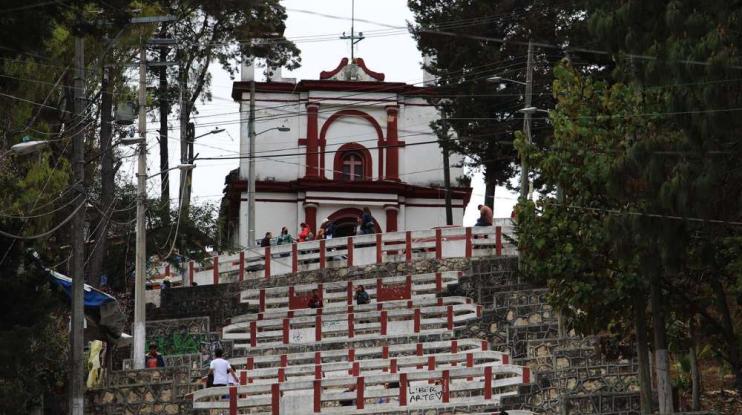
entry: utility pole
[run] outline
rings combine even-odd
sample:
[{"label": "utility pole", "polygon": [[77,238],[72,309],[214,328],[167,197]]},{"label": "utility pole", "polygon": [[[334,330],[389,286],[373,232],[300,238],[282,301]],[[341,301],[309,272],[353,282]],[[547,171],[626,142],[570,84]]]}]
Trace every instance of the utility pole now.
[{"label": "utility pole", "polygon": [[146,330],[145,325],[145,283],[146,261],[145,209],[146,195],[146,109],[146,54],[143,40],[140,45],[139,84],[139,146],[137,181],[136,241],[135,284],[135,301],[132,357],[135,369],[144,369],[145,345]]},{"label": "utility pole", "polygon": [[[533,76],[533,43],[529,39],[528,48],[527,69],[525,91],[525,108],[530,108],[532,104]],[[529,190],[529,179],[528,175],[529,171],[526,159],[525,154],[521,154],[521,169],[520,192],[520,199],[525,200],[527,197]],[[531,111],[524,111],[524,131],[526,138],[527,144],[532,144],[531,127]]]},{"label": "utility pole", "polygon": [[254,247],[256,239],[255,236],[255,223],[256,219],[255,210],[255,193],[256,189],[255,166],[255,161],[254,157],[255,153],[256,138],[255,129],[255,82],[253,78],[250,84],[250,101],[248,125],[249,146],[248,173],[249,174],[248,191],[248,247]]},{"label": "utility pole", "polygon": [[[167,118],[170,112],[170,103],[168,99],[168,88],[167,65],[160,66],[159,74],[160,126],[159,139],[161,180],[161,202],[164,212],[163,217],[165,224],[169,224],[170,220],[170,195],[169,172],[168,130],[168,122]],[[160,47],[160,62],[166,63],[169,50],[165,44]],[[167,23],[163,23],[160,32],[160,38],[167,38]]]},{"label": "utility pole", "polygon": [[444,170],[445,201],[446,221],[447,226],[453,225],[453,218],[451,194],[450,167],[448,144],[449,140],[448,131],[449,131],[446,112],[442,108],[441,112],[442,128],[441,146],[443,158]]},{"label": "utility pole", "polygon": [[[84,227],[85,207],[83,206],[75,215],[71,223],[72,269],[72,290],[71,294],[72,304],[71,329],[70,337],[71,353],[70,392],[69,411],[70,415],[83,415],[84,411],[83,383],[84,379],[83,351],[84,307],[85,249],[84,240]],[[74,82],[74,112],[77,123],[84,124],[81,120],[83,116],[85,95],[83,90],[84,86],[85,67],[84,52],[84,40],[79,33],[75,38],[75,66],[76,70]],[[74,185],[83,196],[82,203],[87,203],[85,199],[84,176],[84,141],[85,137],[84,128],[78,128],[73,140],[73,163]]]}]

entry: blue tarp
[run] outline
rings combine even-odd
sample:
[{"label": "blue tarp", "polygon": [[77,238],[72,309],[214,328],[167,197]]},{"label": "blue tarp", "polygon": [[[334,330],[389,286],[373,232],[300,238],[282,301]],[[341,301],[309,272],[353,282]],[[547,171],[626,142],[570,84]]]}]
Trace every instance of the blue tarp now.
[{"label": "blue tarp", "polygon": [[[96,308],[101,306],[103,304],[116,300],[115,298],[89,285],[85,284],[84,287],[84,306]],[[51,281],[62,288],[71,300],[71,291],[72,281],[69,277],[52,270],[48,270]]]}]

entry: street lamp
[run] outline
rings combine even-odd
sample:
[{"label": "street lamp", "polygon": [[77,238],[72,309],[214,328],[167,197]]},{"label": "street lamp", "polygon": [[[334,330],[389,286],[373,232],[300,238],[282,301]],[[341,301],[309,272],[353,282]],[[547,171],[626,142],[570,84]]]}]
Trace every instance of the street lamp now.
[{"label": "street lamp", "polygon": [[248,170],[249,174],[248,183],[248,233],[247,247],[253,247],[255,243],[255,190],[256,181],[255,172],[255,140],[258,135],[275,130],[282,132],[289,132],[290,128],[284,125],[267,129],[255,134],[254,121],[254,94],[250,93],[252,97],[251,102],[250,125],[249,131],[250,133],[249,151]]},{"label": "street lamp", "polygon": [[199,138],[201,138],[208,135],[220,133],[225,131],[225,129],[223,128],[216,128],[213,130],[208,132],[201,135],[197,136],[193,138],[194,141]]},{"label": "street lamp", "polygon": [[527,85],[527,83],[525,82],[515,80],[501,77],[502,76],[492,76],[488,78],[487,77],[487,81],[497,83],[508,82],[523,85]]},{"label": "street lamp", "polygon": [[20,143],[16,144],[10,147],[10,151],[14,153],[14,154],[23,155],[29,154],[38,151],[49,143],[46,141],[27,141]]}]

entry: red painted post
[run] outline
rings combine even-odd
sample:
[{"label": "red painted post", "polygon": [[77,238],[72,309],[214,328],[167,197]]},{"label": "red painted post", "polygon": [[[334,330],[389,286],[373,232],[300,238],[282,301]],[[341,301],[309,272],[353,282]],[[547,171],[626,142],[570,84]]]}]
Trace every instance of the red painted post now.
[{"label": "red painted post", "polygon": [[477,318],[481,318],[483,309],[483,306],[481,305],[477,305],[476,310]]},{"label": "red painted post", "polygon": [[448,307],[447,305],[447,329],[451,332],[454,328],[454,319],[453,308],[450,304]]},{"label": "red painted post", "polygon": [[346,307],[346,313],[353,313],[354,311],[354,306],[350,305]]},{"label": "red painted post", "polygon": [[229,411],[230,415],[237,415],[237,387],[232,385],[229,389]]},{"label": "red painted post", "polygon": [[400,373],[399,378],[399,385],[400,389],[399,396],[399,405],[402,406],[407,406],[407,374],[405,373]]},{"label": "red painted post", "polygon": [[457,340],[452,340],[451,343],[451,353],[454,354],[458,353],[458,345]]},{"label": "red painted post", "polygon": [[354,315],[353,313],[349,313],[347,317],[348,329],[348,337],[353,339],[354,335]]},{"label": "red painted post", "polygon": [[321,353],[320,351],[316,351],[315,354],[315,364],[317,365],[321,365],[322,361]]},{"label": "red painted post", "polygon": [[347,246],[346,250],[347,250],[346,254],[347,258],[347,267],[352,267],[353,265],[353,260],[354,246],[353,237],[349,236],[348,238],[347,236]]},{"label": "red painted post", "polygon": [[503,354],[502,357],[502,364],[509,364],[509,355],[505,354]]},{"label": "red painted post", "polygon": [[407,274],[405,282],[406,287],[406,291],[410,294],[410,298],[414,297],[413,296],[412,287],[412,276],[411,274]]},{"label": "red painted post", "polygon": [[389,369],[391,374],[397,373],[398,369],[398,364],[397,359],[391,359],[390,362],[390,367]]},{"label": "red painted post", "polygon": [[193,286],[194,278],[194,268],[195,264],[194,261],[189,261],[189,271],[188,269],[189,277],[189,285],[192,286]]},{"label": "red painted post", "polygon": [[[418,343],[417,342],[416,351],[417,356],[422,356],[423,354],[423,348],[422,343]],[[422,365],[417,365],[417,369],[422,369]]]},{"label": "red painted post", "polygon": [[438,297],[436,303],[436,305],[441,306],[443,306],[443,299],[442,297]]},{"label": "red painted post", "polygon": [[212,257],[213,265],[213,284],[218,286],[219,282],[219,259],[218,255]]},{"label": "red painted post", "polygon": [[382,358],[386,359],[387,358],[389,357],[389,347],[388,345],[384,345],[382,348]]},{"label": "red painted post", "polygon": [[316,364],[315,367],[314,375],[316,380],[322,379],[322,367],[320,364]]},{"label": "red painted post", "polygon": [[264,273],[265,279],[269,279],[271,275],[271,250],[270,246],[266,247],[265,246],[264,255],[264,265],[265,271]]},{"label": "red painted post", "polygon": [[271,385],[271,411],[272,415],[280,415],[280,384],[276,383]]},{"label": "red painted post", "polygon": [[259,311],[261,312],[265,312],[266,306],[266,294],[265,289],[260,289],[259,294]]},{"label": "red painted post", "polygon": [[435,275],[435,280],[436,292],[438,293],[442,292],[442,273],[440,272],[436,272]]},{"label": "red painted post", "polygon": [[245,255],[244,251],[240,251],[239,256],[239,280],[240,282],[244,281],[245,267]]},{"label": "red painted post", "polygon": [[481,345],[481,350],[484,351],[488,351],[489,349],[489,345],[487,340],[482,340]]},{"label": "red painted post", "polygon": [[319,241],[319,265],[320,269],[325,269],[326,265],[326,241],[322,239],[322,240]]},{"label": "red painted post", "polygon": [[412,300],[408,300],[407,303],[407,307],[408,309],[412,309],[413,307],[413,302]]},{"label": "red painted post", "polygon": [[247,383],[247,371],[241,371],[240,374],[240,385],[246,385]]},{"label": "red painted post", "polygon": [[354,361],[352,364],[352,368],[351,373],[352,376],[356,377],[360,375],[360,364],[358,361]]},{"label": "red painted post", "polygon": [[253,370],[254,368],[254,357],[250,356],[248,356],[246,362],[246,366],[248,370]]},{"label": "red painted post", "polygon": [[445,403],[449,403],[450,399],[450,375],[449,370],[443,370],[442,375],[442,402]]},{"label": "red painted post", "polygon": [[502,230],[501,226],[497,226],[496,229],[496,239],[495,237],[496,243],[496,255],[501,257],[502,253]]},{"label": "red painted post", "polygon": [[284,318],[282,324],[282,343],[285,344],[289,344],[290,332],[290,321],[288,318]]},{"label": "red painted post", "polygon": [[383,336],[387,336],[388,313],[386,310],[382,310],[384,311],[381,311],[380,322],[380,335]]},{"label": "red painted post", "polygon": [[316,316],[315,327],[315,341],[319,341],[318,342],[322,340],[322,318],[321,314]]},{"label": "red painted post", "polygon": [[376,281],[376,299],[377,303],[380,303],[382,301],[380,297],[381,289],[382,291],[382,282],[381,278],[377,278]]},{"label": "red painted post", "polygon": [[165,277],[170,277],[170,265],[166,263],[164,273],[165,273]]},{"label": "red painted post", "polygon": [[356,405],[357,409],[364,409],[365,405],[364,392],[365,387],[364,384],[364,377],[358,377],[357,380],[356,391],[357,395],[356,400]]},{"label": "red painted post", "polygon": [[285,368],[281,367],[279,367],[278,370],[278,381],[279,383],[283,383],[285,380]]},{"label": "red painted post", "polygon": [[486,366],[484,370],[484,400],[488,400],[492,399],[492,366]]},{"label": "red painted post", "polygon": [[413,263],[412,262],[412,238],[411,231],[406,231],[405,249],[406,261],[409,264]]},{"label": "red painted post", "polygon": [[292,262],[292,273],[294,273],[298,272],[298,253],[297,244],[295,241],[292,245],[292,250],[291,254]]},{"label": "red painted post", "polygon": [[421,328],[421,313],[419,308],[414,309],[414,333],[419,333]]},{"label": "red painted post", "polygon": [[313,395],[314,393],[313,402],[313,409],[314,413],[321,413],[321,393],[322,389],[321,384],[321,380],[315,379],[313,385]]},{"label": "red painted post", "polygon": [[283,367],[287,367],[288,365],[288,358],[287,354],[282,354],[280,357],[280,366]]},{"label": "red painted post", "polygon": [[522,382],[525,384],[529,384],[530,382],[530,368],[526,366],[525,365],[522,369]]},{"label": "red painted post", "polygon": [[428,356],[427,362],[428,370],[428,371],[432,371],[435,370],[436,365],[436,361],[435,356]]},{"label": "red painted post", "polygon": [[[377,302],[376,307],[377,311],[381,311],[383,308],[383,304]],[[377,300],[378,302],[378,299]]]},{"label": "red painted post", "polygon": [[251,347],[256,347],[257,345],[257,322],[255,321],[251,321],[250,324],[250,339]]},{"label": "red painted post", "polygon": [[348,306],[352,306],[353,302],[353,285],[352,281],[348,281],[347,284],[347,304]]},{"label": "red painted post", "polygon": [[383,254],[382,234],[376,234],[376,263],[378,264],[382,264]]},{"label": "red painted post", "polygon": [[440,228],[436,229],[435,230],[435,251],[437,261],[442,259],[442,231]]},{"label": "red painted post", "polygon": [[466,367],[469,368],[473,367],[473,353],[467,353],[466,356]]},{"label": "red painted post", "polygon": [[348,351],[348,361],[354,361],[355,359],[355,349],[353,348],[349,348]]},{"label": "red painted post", "polygon": [[472,228],[467,226],[466,230],[465,255],[466,258],[470,258],[472,255],[473,248],[472,235]]}]

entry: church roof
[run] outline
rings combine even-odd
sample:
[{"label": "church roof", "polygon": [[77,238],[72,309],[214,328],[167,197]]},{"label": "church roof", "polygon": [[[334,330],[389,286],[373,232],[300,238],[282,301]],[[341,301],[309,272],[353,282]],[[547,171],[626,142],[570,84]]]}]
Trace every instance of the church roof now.
[{"label": "church roof", "polygon": [[331,80],[354,81],[384,81],[385,77],[385,74],[379,72],[371,71],[365,64],[364,60],[361,58],[354,58],[352,63],[349,63],[349,59],[344,57],[340,62],[336,68],[330,71],[322,71],[320,74],[320,80]]}]

